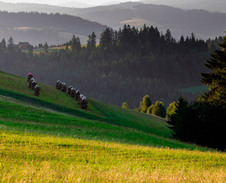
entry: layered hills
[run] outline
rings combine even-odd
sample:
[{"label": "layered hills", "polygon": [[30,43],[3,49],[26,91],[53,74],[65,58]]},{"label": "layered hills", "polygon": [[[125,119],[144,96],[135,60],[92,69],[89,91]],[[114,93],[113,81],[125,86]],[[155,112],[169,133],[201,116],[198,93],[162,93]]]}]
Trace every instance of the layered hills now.
[{"label": "layered hills", "polygon": [[26,12],[55,13],[64,14],[75,16],[78,16],[85,19],[103,24],[113,28],[117,29],[125,24],[129,24],[137,27],[141,27],[145,24],[149,26],[153,25],[159,27],[160,30],[164,32],[169,28],[172,32],[174,37],[178,38],[182,35],[186,36],[191,34],[192,32],[200,38],[206,39],[210,38],[214,38],[218,36],[223,35],[226,28],[226,14],[224,11],[218,12],[217,11],[211,12],[207,11],[208,9],[204,7],[203,9],[193,7],[185,9],[182,9],[169,6],[163,5],[160,3],[162,5],[149,4],[153,1],[143,2],[129,2],[111,5],[100,6],[87,8],[73,8],[54,6],[39,4],[30,4],[22,3],[18,4],[2,3],[0,1],[0,11],[19,12],[23,11]]},{"label": "layered hills", "polygon": [[88,35],[92,33],[93,31],[97,33],[97,35],[101,33],[106,27],[106,26],[77,17],[69,15],[52,14],[38,13],[28,13],[22,12],[16,13],[0,12],[0,37],[8,39],[11,35],[14,38],[15,42],[23,41],[27,41],[32,44],[45,43],[46,41],[50,44],[61,44],[67,42],[71,38],[73,34],[80,37],[82,43],[86,43]]}]

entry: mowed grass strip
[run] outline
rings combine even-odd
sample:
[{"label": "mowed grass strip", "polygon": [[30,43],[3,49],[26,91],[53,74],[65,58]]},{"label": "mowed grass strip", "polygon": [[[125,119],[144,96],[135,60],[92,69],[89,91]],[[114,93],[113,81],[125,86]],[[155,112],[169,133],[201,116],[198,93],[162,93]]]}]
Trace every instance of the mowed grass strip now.
[{"label": "mowed grass strip", "polygon": [[4,132],[0,134],[0,181],[3,182],[90,182],[221,182],[225,182],[226,178],[226,154],[217,152],[206,152],[183,150],[175,150],[162,148],[144,147],[134,145],[130,145],[88,140],[81,140],[68,138],[22,134],[18,134],[9,132]]}]

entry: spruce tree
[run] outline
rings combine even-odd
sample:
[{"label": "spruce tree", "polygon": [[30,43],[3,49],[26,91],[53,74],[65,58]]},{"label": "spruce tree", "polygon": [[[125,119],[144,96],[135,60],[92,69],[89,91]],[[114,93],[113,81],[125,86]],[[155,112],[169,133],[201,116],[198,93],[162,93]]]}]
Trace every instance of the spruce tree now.
[{"label": "spruce tree", "polygon": [[14,41],[12,37],[10,37],[8,41],[8,49],[9,51],[13,51],[14,47]]},{"label": "spruce tree", "polygon": [[71,49],[73,54],[75,54],[75,52],[80,51],[81,47],[81,45],[80,38],[75,36],[76,35],[73,35],[71,40],[69,44],[71,45]]},{"label": "spruce tree", "polygon": [[152,103],[150,99],[149,95],[145,95],[143,98],[142,102],[140,104],[140,111],[144,113],[146,113],[148,108],[149,107],[150,107]]},{"label": "spruce tree", "polygon": [[202,78],[201,82],[205,84],[209,87],[210,91],[209,92],[205,94],[204,99],[208,102],[210,103],[219,105],[226,104],[226,37],[225,35],[224,40],[220,46],[223,50],[215,50],[214,54],[211,54],[211,58],[209,59],[205,65],[211,72],[206,73],[202,73]]},{"label": "spruce tree", "polygon": [[4,38],[3,38],[0,44],[0,49],[5,50],[6,48],[6,42]]},{"label": "spruce tree", "polygon": [[152,114],[160,117],[165,118],[166,114],[166,109],[163,102],[157,101],[156,102],[152,109]]},{"label": "spruce tree", "polygon": [[170,119],[170,115],[171,117],[174,113],[175,115],[175,112],[177,108],[177,101],[176,103],[175,101],[171,103],[167,109],[166,114],[166,118],[169,119]]},{"label": "spruce tree", "polygon": [[45,54],[46,53],[48,53],[48,49],[49,47],[47,42],[45,42],[44,46],[43,46]]},{"label": "spruce tree", "polygon": [[170,126],[170,127],[174,132],[173,136],[177,138],[184,139],[186,129],[185,127],[187,123],[186,119],[187,119],[189,112],[189,105],[187,101],[184,98],[180,97],[178,103],[177,101],[177,106],[175,112],[169,118],[168,123]]},{"label": "spruce tree", "polygon": [[94,32],[92,34],[88,36],[87,44],[87,48],[91,50],[94,50],[92,49],[96,48],[96,36]]},{"label": "spruce tree", "polygon": [[112,49],[113,39],[113,33],[114,35],[113,29],[109,28],[105,28],[107,29],[101,34],[99,48],[100,46],[101,50],[110,51]]}]

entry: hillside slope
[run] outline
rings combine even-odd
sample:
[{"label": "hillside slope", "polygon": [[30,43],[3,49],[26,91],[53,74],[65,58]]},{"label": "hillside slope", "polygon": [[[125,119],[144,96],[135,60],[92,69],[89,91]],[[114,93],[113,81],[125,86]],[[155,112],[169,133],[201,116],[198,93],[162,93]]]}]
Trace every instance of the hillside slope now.
[{"label": "hillside slope", "polygon": [[21,41],[27,41],[33,44],[45,43],[46,40],[49,44],[57,44],[64,43],[70,40],[73,34],[79,36],[82,42],[82,43],[86,43],[89,34],[95,31],[97,35],[101,33],[106,27],[106,26],[77,17],[68,15],[52,14],[28,13],[21,12],[17,13],[0,12],[0,37],[7,39],[10,36],[12,36],[16,42]]},{"label": "hillside slope", "polygon": [[[3,125],[8,126],[7,128],[12,129],[16,126],[18,129],[23,131],[23,128],[30,129],[32,132],[43,133],[59,134],[69,136],[105,140],[130,143],[134,144],[149,145],[177,148],[188,148],[195,149],[199,147],[168,139],[172,136],[172,133],[165,121],[146,114],[144,114],[131,110],[124,110],[119,107],[106,104],[96,100],[89,98],[89,106],[88,110],[82,110],[74,99],[50,86],[38,83],[41,89],[41,93],[40,97],[35,97],[32,90],[29,89],[26,79],[0,72],[0,106],[1,104],[0,118]],[[49,126],[47,131],[45,125]],[[41,128],[45,127],[45,131]]]},{"label": "hillside slope", "polygon": [[173,36],[178,38],[182,35],[186,36],[191,34],[192,32],[200,38],[204,39],[211,38],[215,38],[216,36],[223,35],[226,28],[226,13],[209,12],[205,10],[187,10],[176,8],[169,6],[149,4],[145,4],[129,2],[127,3],[122,3],[118,5],[105,6],[101,7],[94,7],[85,9],[77,10],[75,14],[81,17],[92,21],[96,21],[105,25],[108,25],[116,29],[123,26],[125,24],[129,24],[133,26],[141,27],[145,24],[149,26],[153,25],[158,27],[162,31],[169,29],[172,31]]},{"label": "hillside slope", "polygon": [[210,152],[209,149],[183,143],[174,140],[170,140],[171,132],[164,121],[158,119],[145,114],[138,113],[134,111],[124,110],[118,107],[112,106],[89,98],[89,109],[85,111],[80,109],[71,97],[49,86],[38,83],[41,87],[41,96],[38,98],[34,96],[32,91],[27,86],[26,79],[0,72],[0,182],[47,182],[224,182],[226,175],[226,153]]},{"label": "hillside slope", "polygon": [[[148,26],[157,26],[160,30],[164,32],[168,29],[170,29],[174,37],[179,38],[181,35],[188,36],[193,32],[198,37],[203,39],[214,38],[224,34],[226,22],[226,11],[217,12],[219,6],[223,10],[225,9],[224,2],[221,0],[217,3],[214,1],[210,2],[210,1],[204,3],[200,1],[196,2],[192,1],[192,4],[189,0],[187,3],[180,3],[184,6],[179,6],[179,1],[171,3],[164,1],[159,2],[156,1],[152,4],[148,4],[154,1],[150,0],[142,2],[129,2],[105,6],[100,6],[88,8],[71,8],[52,6],[48,5],[20,3],[19,4],[5,3],[0,2],[0,11],[19,12],[23,11],[26,12],[55,13],[57,13],[78,16],[85,19],[103,24],[111,27],[117,29],[125,24],[129,24],[133,26],[141,27],[145,24]],[[213,12],[207,11],[209,7]],[[177,8],[171,7],[177,4]],[[185,8],[185,10],[179,8]]]},{"label": "hillside slope", "polygon": [[226,13],[226,4],[225,0],[191,0],[183,1],[183,2],[180,0],[142,0],[140,1],[146,4],[156,4],[167,5],[180,8],[187,9],[202,9],[214,12],[219,12]]}]

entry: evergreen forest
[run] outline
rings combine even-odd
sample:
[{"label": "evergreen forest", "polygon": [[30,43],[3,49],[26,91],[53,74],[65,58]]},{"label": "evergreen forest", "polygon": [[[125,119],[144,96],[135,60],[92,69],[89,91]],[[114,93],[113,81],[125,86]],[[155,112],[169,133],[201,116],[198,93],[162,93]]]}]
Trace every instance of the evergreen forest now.
[{"label": "evergreen forest", "polygon": [[[173,101],[178,99],[180,93],[180,89],[193,86],[200,85],[201,73],[206,71],[204,64],[209,56],[209,50],[213,49],[216,44],[216,40],[208,40],[206,41],[198,39],[192,32],[190,37],[185,37],[181,36],[180,40],[175,40],[169,29],[164,33],[160,32],[157,27],[147,27],[145,24],[141,30],[127,25],[123,25],[125,26],[117,31],[107,27],[102,33],[99,42],[97,42],[97,37],[94,32],[88,36],[87,45],[81,45],[80,39],[75,36],[68,42],[63,45],[58,45],[63,48],[56,51],[49,51],[47,42],[44,47],[45,52],[35,53],[35,48],[31,47],[27,52],[20,50],[14,43],[12,37],[7,41],[3,38],[0,44],[0,58],[1,62],[0,69],[7,72],[21,76],[26,76],[27,72],[32,72],[39,77],[38,80],[45,83],[53,85],[59,79],[65,81],[68,85],[72,85],[86,95],[109,103],[121,106],[123,102],[127,102],[128,106],[133,109],[138,106],[143,96],[148,94],[152,101],[160,100],[167,106]],[[190,101],[196,98],[197,95],[192,93],[182,93]],[[41,43],[38,47],[42,47]]]}]

